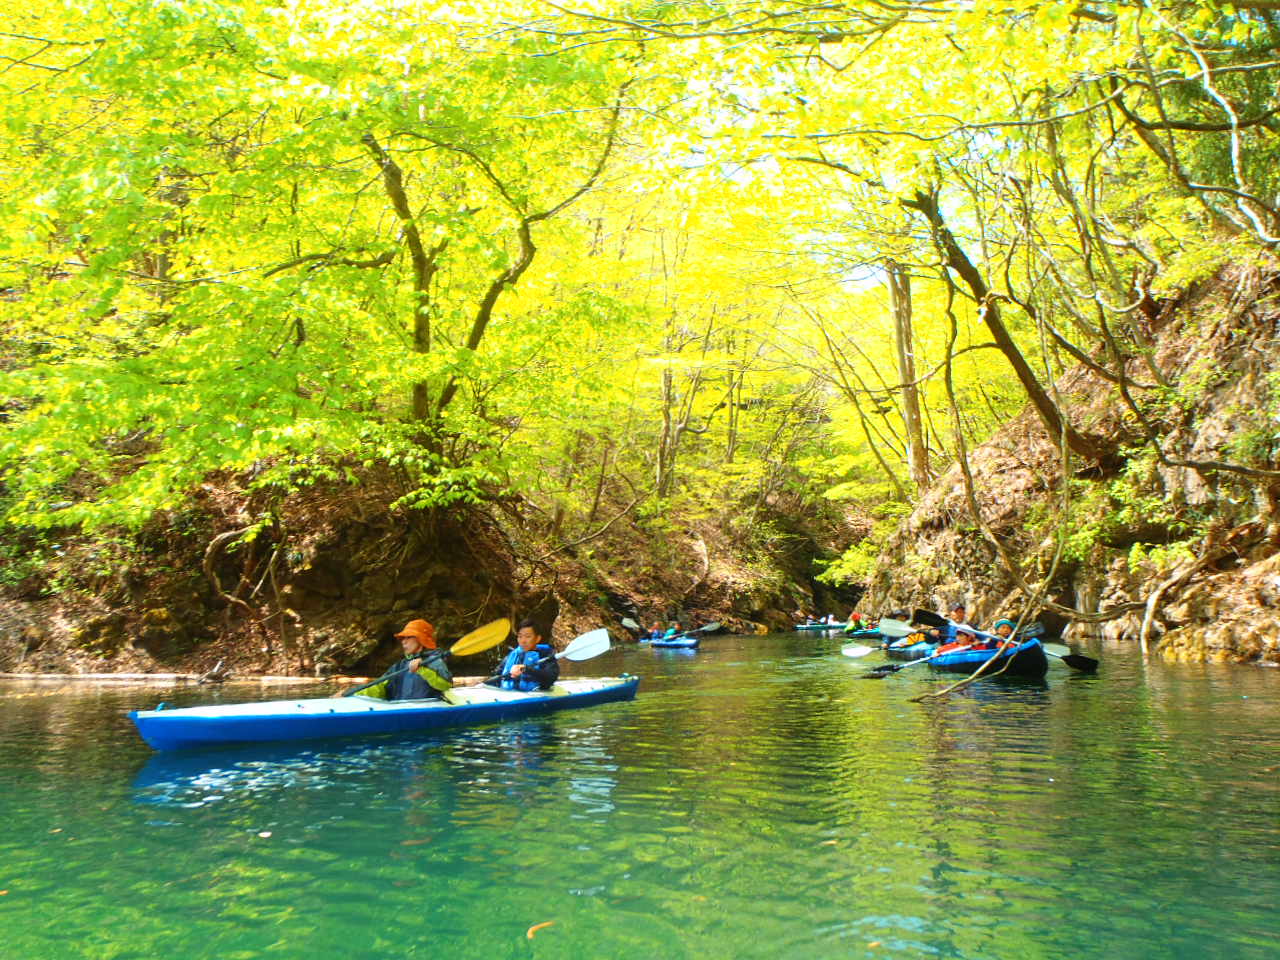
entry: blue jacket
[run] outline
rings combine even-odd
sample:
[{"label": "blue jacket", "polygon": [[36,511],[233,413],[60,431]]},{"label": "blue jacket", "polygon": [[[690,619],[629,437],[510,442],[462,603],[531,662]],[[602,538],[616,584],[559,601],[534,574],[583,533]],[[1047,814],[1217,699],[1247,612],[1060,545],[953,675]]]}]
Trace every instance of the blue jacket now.
[{"label": "blue jacket", "polygon": [[[559,677],[559,666],[552,647],[547,644],[539,644],[532,650],[526,652],[517,646],[505,659],[502,666],[500,684],[503,689],[530,692],[536,690],[549,690]],[[511,677],[511,670],[517,663],[523,663],[526,667],[518,678]]]}]

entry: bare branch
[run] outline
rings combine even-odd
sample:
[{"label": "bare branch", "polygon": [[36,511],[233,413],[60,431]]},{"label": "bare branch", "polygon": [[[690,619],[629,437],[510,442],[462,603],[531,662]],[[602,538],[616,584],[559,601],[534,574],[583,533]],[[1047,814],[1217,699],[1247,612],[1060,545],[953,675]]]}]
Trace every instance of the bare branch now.
[{"label": "bare branch", "polygon": [[264,272],[263,279],[267,278],[277,273],[308,263],[313,265],[308,269],[316,269],[326,266],[347,266],[359,268],[375,268],[387,265],[394,259],[395,251],[388,250],[371,259],[357,259],[337,256],[337,251],[308,254],[270,268]]}]

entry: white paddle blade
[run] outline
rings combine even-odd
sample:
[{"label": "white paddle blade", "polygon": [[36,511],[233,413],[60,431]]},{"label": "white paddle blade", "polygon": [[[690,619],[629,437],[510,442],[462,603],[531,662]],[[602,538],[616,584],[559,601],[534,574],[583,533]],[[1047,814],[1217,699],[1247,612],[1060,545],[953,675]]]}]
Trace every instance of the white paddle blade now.
[{"label": "white paddle blade", "polygon": [[882,618],[879,622],[877,628],[882,636],[889,636],[897,638],[907,637],[918,630],[910,624],[903,621],[887,618]]},{"label": "white paddle blade", "polygon": [[864,656],[872,652],[873,648],[871,646],[847,644],[841,648],[841,654],[848,657],[857,658]]},{"label": "white paddle blade", "polygon": [[620,621],[623,627],[634,632],[638,632],[641,630],[641,626],[635,621],[629,618],[624,617]]},{"label": "white paddle blade", "polygon": [[1066,645],[1050,643],[1042,643],[1042,648],[1048,653],[1059,657],[1063,657],[1072,653],[1071,649]]},{"label": "white paddle blade", "polygon": [[604,628],[599,628],[577,637],[568,644],[564,650],[558,653],[556,657],[576,661],[589,659],[605,652],[610,649],[611,643],[608,631]]}]

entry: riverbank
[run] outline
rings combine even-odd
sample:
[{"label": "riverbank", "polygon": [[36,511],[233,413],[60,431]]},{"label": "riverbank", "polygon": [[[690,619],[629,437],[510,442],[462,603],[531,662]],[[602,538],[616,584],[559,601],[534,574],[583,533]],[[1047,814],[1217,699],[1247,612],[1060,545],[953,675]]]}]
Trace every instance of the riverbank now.
[{"label": "riverbank", "polygon": [[867,604],[874,610],[965,602],[975,623],[1020,616],[1030,588],[1043,590],[1029,614],[1065,637],[1123,639],[1167,660],[1280,664],[1280,437],[1274,426],[1280,421],[1280,269],[1264,259],[1235,266],[1167,302],[1148,332],[1154,344],[1150,357],[1131,357],[1124,366],[1128,392],[1084,364],[1071,369],[1055,384],[1055,395],[1075,400],[1074,415],[1101,453],[1094,461],[1074,456],[1064,473],[1061,447],[1030,407],[969,453],[967,473],[954,464],[936,481],[885,545],[868,585]]},{"label": "riverbank", "polygon": [[860,587],[833,588],[814,579],[820,567],[868,529],[855,512],[827,504],[808,518],[800,513],[761,515],[761,523],[788,532],[769,543],[742,542],[719,517],[682,517],[677,511],[648,521],[607,500],[600,511],[617,509],[616,520],[576,543],[551,537],[516,510],[482,505],[438,515],[409,514],[393,505],[400,491],[377,469],[348,484],[315,485],[278,504],[279,525],[249,539],[245,521],[260,507],[238,478],[221,477],[202,486],[182,512],[159,515],[135,538],[111,541],[65,533],[57,550],[20,582],[0,589],[0,667],[9,673],[206,675],[217,668],[238,676],[376,674],[400,653],[392,634],[411,618],[429,618],[446,642],[491,619],[533,617],[551,626],[558,643],[601,625],[610,626],[619,642],[630,639],[620,620],[718,622],[739,633],[789,627],[795,609],[849,610],[858,600]]}]

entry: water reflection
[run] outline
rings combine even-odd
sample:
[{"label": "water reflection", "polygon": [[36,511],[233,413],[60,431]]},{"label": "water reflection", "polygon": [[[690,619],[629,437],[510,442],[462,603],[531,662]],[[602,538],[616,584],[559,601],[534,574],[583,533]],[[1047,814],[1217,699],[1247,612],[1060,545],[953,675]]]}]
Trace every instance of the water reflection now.
[{"label": "water reflection", "polygon": [[323,743],[306,746],[270,744],[206,751],[159,752],[152,755],[133,779],[139,802],[194,807],[252,796],[295,790],[324,790],[338,786],[354,776],[370,773],[412,770],[423,766],[424,742],[403,740],[374,743]]},{"label": "water reflection", "polygon": [[[840,657],[838,637],[718,638],[699,652],[612,650],[598,672],[638,671],[646,676],[638,701],[437,735],[255,746],[185,754],[150,754],[124,718],[130,695],[63,697],[56,704],[0,697],[0,808],[6,813],[4,909],[38,903],[6,915],[6,949],[15,956],[64,956],[66,942],[89,944],[101,956],[328,956],[337,942],[361,957],[495,956],[812,958],[861,955],[1001,959],[1163,956],[1269,958],[1279,929],[1273,907],[1280,890],[1280,703],[1274,675],[1227,669],[1146,666],[1109,656],[1098,678],[1078,678],[1054,667],[1044,683],[980,683],[944,700],[910,701],[953,680],[915,669],[875,683],[855,678],[866,666]],[[419,916],[430,900],[432,938],[408,939],[392,918]],[[554,919],[530,942],[526,929]]]},{"label": "water reflection", "polygon": [[429,794],[436,806],[462,790],[474,799],[488,795],[518,803],[568,770],[564,788],[576,815],[610,813],[617,765],[609,752],[602,723],[583,723],[563,733],[552,718],[539,719],[429,737],[419,735],[363,741],[334,741],[254,745],[205,751],[162,752],[151,755],[133,778],[136,803],[192,809],[219,804],[260,803],[302,792],[359,790],[372,781],[411,802]]}]

